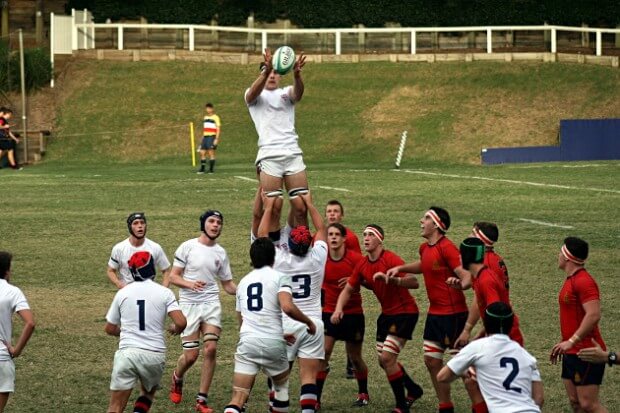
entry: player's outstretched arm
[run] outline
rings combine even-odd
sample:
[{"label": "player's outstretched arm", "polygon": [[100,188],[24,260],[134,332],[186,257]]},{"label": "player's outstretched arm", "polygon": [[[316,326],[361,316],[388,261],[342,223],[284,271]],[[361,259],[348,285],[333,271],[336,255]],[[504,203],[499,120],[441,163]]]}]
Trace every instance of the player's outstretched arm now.
[{"label": "player's outstretched arm", "polygon": [[181,310],[174,310],[170,312],[169,311],[168,315],[171,319],[173,323],[167,330],[172,334],[177,335],[182,333],[186,327],[187,321]]},{"label": "player's outstretched arm", "polygon": [[474,295],[469,307],[468,316],[463,330],[460,334],[455,343],[455,347],[458,348],[463,347],[469,343],[472,331],[475,325],[480,317],[479,313],[479,309],[476,296]]},{"label": "player's outstretched arm", "polygon": [[222,287],[227,294],[231,295],[235,295],[237,290],[237,287],[233,280],[229,280],[225,281],[221,282]]},{"label": "player's outstretched arm", "polygon": [[312,199],[310,192],[300,195],[310,215],[313,224],[315,228],[316,234],[315,241],[319,240],[326,241],[327,237],[325,224],[323,218],[321,214],[313,204]]},{"label": "player's outstretched arm", "polygon": [[446,365],[445,364],[437,375],[437,380],[442,383],[450,383],[458,378],[458,376]]},{"label": "player's outstretched arm", "polygon": [[266,196],[263,200],[263,207],[264,207],[261,220],[257,232],[257,237],[269,237],[269,231],[272,226],[273,213],[274,205],[276,197],[272,197]]},{"label": "player's outstretched arm", "polygon": [[162,285],[167,288],[169,287],[170,283],[170,277],[171,267],[170,267],[167,269],[162,271]]},{"label": "player's outstretched arm", "polygon": [[347,282],[347,283],[339,295],[335,309],[331,316],[330,321],[334,324],[339,324],[344,314],[343,311],[344,308],[349,301],[353,293],[355,292],[355,288]]},{"label": "player's outstretched arm", "polygon": [[301,72],[305,64],[306,57],[302,51],[299,55],[293,69],[294,75],[294,84],[291,93],[290,97],[294,102],[298,102],[302,99],[305,87],[301,74]]},{"label": "player's outstretched arm", "polygon": [[23,351],[25,347],[33,333],[35,328],[35,324],[33,312],[29,309],[25,309],[17,312],[21,318],[24,324],[23,329],[17,342],[14,347],[9,342],[4,342],[4,343],[8,350],[11,358],[16,358],[20,356]]},{"label": "player's outstretched arm", "polygon": [[390,269],[385,273],[390,277],[394,277],[400,272],[414,274],[421,274],[421,261],[416,261],[408,264],[399,265]]},{"label": "player's outstretched arm", "polygon": [[263,56],[264,56],[264,65],[259,76],[252,84],[246,94],[245,97],[246,104],[252,104],[256,100],[263,90],[269,76],[273,69],[272,64],[271,56],[271,52],[269,49],[265,49]]},{"label": "player's outstretched arm", "polygon": [[308,328],[308,332],[313,335],[316,333],[316,327],[310,318],[307,317],[294,303],[292,299],[292,295],[287,292],[278,292],[278,298],[281,309],[285,314],[293,319],[302,323],[306,324]]},{"label": "player's outstretched arm", "polygon": [[112,284],[116,286],[119,289],[123,288],[125,284],[120,280],[115,269],[108,267],[107,270],[107,276]]},{"label": "player's outstretched arm", "polygon": [[183,273],[183,268],[178,267],[173,265],[171,272],[170,270],[170,275],[169,279],[171,284],[179,287],[188,289],[196,291],[201,291],[205,285],[204,281],[197,280],[195,281],[185,280],[182,275]]}]

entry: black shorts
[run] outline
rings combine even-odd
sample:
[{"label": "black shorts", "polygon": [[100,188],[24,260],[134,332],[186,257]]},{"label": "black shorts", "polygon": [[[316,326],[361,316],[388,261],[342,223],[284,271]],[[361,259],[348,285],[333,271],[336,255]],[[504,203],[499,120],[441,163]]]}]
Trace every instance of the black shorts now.
[{"label": "black shorts", "polygon": [[424,340],[438,343],[444,350],[448,348],[453,348],[457,338],[463,330],[468,316],[468,312],[446,315],[438,315],[428,314],[426,320],[423,337]]},{"label": "black shorts", "polygon": [[562,357],[562,369],[561,378],[569,380],[576,386],[591,385],[601,385],[605,368],[605,363],[592,363],[586,362],[578,358],[577,354],[564,354]]},{"label": "black shorts", "polygon": [[215,136],[210,136],[206,137],[203,137],[200,148],[201,150],[205,150],[214,149],[214,146]]},{"label": "black shorts", "polygon": [[335,340],[358,343],[363,341],[365,330],[365,318],[364,314],[345,314],[338,325],[332,324],[330,320],[332,313],[322,312],[322,318],[324,325],[325,336],[333,337]]},{"label": "black shorts", "polygon": [[0,138],[0,150],[9,150],[14,149],[14,141],[11,139],[4,139]]},{"label": "black shorts", "polygon": [[410,340],[412,339],[412,335],[418,320],[419,314],[415,313],[407,314],[387,315],[381,314],[377,320],[376,342],[384,342],[388,335],[392,335],[403,339]]}]

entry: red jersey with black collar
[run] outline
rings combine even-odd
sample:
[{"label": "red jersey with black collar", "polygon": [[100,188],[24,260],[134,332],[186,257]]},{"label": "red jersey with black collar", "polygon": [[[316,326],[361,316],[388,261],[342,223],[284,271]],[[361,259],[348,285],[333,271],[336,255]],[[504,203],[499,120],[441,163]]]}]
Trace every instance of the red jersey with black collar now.
[{"label": "red jersey with black collar", "polygon": [[[324,303],[322,311],[328,313],[334,313],[339,295],[343,288],[339,286],[339,280],[343,278],[349,278],[358,263],[364,259],[362,255],[347,248],[344,255],[341,259],[337,260],[332,259],[329,253],[325,267],[325,273],[322,286]],[[346,314],[363,314],[361,294],[357,292],[352,294],[352,296],[342,311]]]},{"label": "red jersey with black collar", "polygon": [[[572,337],[579,327],[585,316],[585,312],[583,304],[596,300],[600,300],[600,295],[598,286],[593,278],[583,267],[573,274],[567,277],[559,293],[560,323],[562,340],[565,341]],[[605,351],[606,347],[601,335],[597,324],[589,334],[584,337],[579,341],[570,349],[566,351],[566,354],[576,354],[580,349],[585,348],[593,347],[592,340],[593,338]]]},{"label": "red jersey with black collar", "polygon": [[[368,256],[364,257],[357,265],[348,281],[351,286],[358,290],[364,281],[364,285],[372,290],[380,303],[382,310],[382,314],[386,315],[409,314],[415,314],[419,313],[417,304],[407,288],[400,287],[393,284],[386,284],[385,281],[374,281],[373,277],[375,273],[380,272],[384,273],[391,268],[405,264],[401,257],[390,251],[384,250],[376,261],[370,261]],[[399,273],[397,277],[403,277],[405,273]]]},{"label": "red jersey with black collar", "polygon": [[[505,286],[504,281],[500,275],[486,267],[483,267],[476,277],[472,277],[472,287],[475,293],[480,314],[481,317],[485,317],[487,307],[491,304],[500,301],[511,306],[508,289]],[[512,328],[508,335],[513,340],[523,346],[523,337],[519,327],[519,319],[515,313]]]},{"label": "red jersey with black collar", "polygon": [[359,240],[357,236],[352,230],[345,226],[346,232],[345,245],[347,249],[347,250],[351,250],[356,252],[360,254],[361,256],[361,251],[360,244]]},{"label": "red jersey with black collar", "polygon": [[509,284],[508,271],[503,259],[503,258],[492,249],[486,249],[484,257],[484,265],[492,271],[501,277],[504,282],[506,289],[509,289]]},{"label": "red jersey with black collar", "polygon": [[439,315],[448,315],[467,312],[468,310],[464,293],[460,290],[453,288],[446,284],[446,280],[451,277],[456,277],[454,270],[461,265],[460,255],[459,251],[452,241],[445,237],[442,237],[433,245],[426,243],[421,244],[419,250],[422,272],[430,305],[428,314]]}]

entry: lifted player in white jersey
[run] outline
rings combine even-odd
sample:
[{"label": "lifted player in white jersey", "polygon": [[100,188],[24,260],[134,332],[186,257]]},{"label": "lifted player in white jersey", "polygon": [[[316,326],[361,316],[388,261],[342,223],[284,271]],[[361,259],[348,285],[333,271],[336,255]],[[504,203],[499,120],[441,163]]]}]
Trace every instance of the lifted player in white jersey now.
[{"label": "lifted player in white jersey", "polygon": [[299,138],[295,129],[295,104],[301,100],[305,89],[301,73],[306,59],[302,52],[293,67],[294,85],[283,88],[279,87],[281,76],[273,70],[270,50],[265,48],[264,59],[260,66],[261,71],[259,76],[245,92],[245,100],[259,137],[258,142],[258,154],[255,162],[260,173],[260,186],[265,192],[281,191],[284,185],[289,194],[289,198],[298,222],[306,223],[306,207],[298,195],[308,190],[308,183],[301,149],[298,143]]},{"label": "lifted player in white jersey", "polygon": [[248,398],[257,373],[262,369],[272,381],[274,389],[273,412],[288,412],[289,403],[288,386],[289,366],[282,322],[282,312],[306,326],[308,334],[314,335],[316,331],[314,323],[293,303],[290,277],[273,269],[276,252],[272,241],[267,238],[259,238],[252,243],[250,255],[254,270],[245,276],[238,284],[236,307],[241,324],[239,341],[235,355],[232,401],[225,408],[224,413],[239,413]]},{"label": "lifted player in white jersey", "polygon": [[[312,237],[308,228],[304,226],[297,226],[291,230],[288,240],[289,250],[277,249],[276,254],[274,269],[291,276],[294,303],[311,319],[316,326],[317,331],[316,335],[309,335],[305,325],[284,315],[284,333],[295,335],[295,343],[288,347],[288,360],[292,363],[297,358],[299,362],[301,388],[300,403],[302,412],[307,413],[315,412],[317,401],[317,394],[316,377],[325,355],[324,342],[324,328],[322,320],[321,295],[321,288],[328,251],[325,226],[321,215],[313,204],[309,192],[300,195],[309,213],[316,230],[314,245],[311,249]],[[267,236],[272,214],[274,198],[264,198],[265,205],[264,218],[258,232],[258,236]]]},{"label": "lifted player in white jersey", "polygon": [[151,407],[155,393],[159,386],[164,371],[166,346],[164,334],[166,314],[172,319],[173,323],[168,330],[174,334],[179,334],[186,327],[186,320],[179,307],[172,291],[154,282],[156,272],[153,257],[148,251],[140,251],[133,254],[127,263],[135,282],[117,292],[106,316],[105,332],[110,335],[120,336],[119,349],[115,354],[110,387],[111,395],[108,413],[123,413],[133,388],[138,380],[141,385],[141,392],[133,407],[133,413],[146,413]]},{"label": "lifted player in white jersey", "polygon": [[156,268],[162,272],[162,285],[168,288],[169,282],[168,278],[171,266],[169,261],[161,246],[146,237],[147,227],[147,220],[144,212],[132,212],[127,219],[127,224],[130,236],[126,239],[116,244],[113,248],[108,264],[107,275],[111,282],[119,289],[134,281],[134,280],[127,264],[131,256],[138,251],[148,251],[152,256],[155,262]]},{"label": "lifted player in white jersey", "polygon": [[[15,366],[13,360],[21,355],[34,330],[35,326],[34,316],[24,295],[20,289],[10,284],[12,255],[8,252],[4,251],[0,251],[0,413],[4,412],[4,409],[8,401],[10,394],[14,392],[15,384]],[[12,346],[12,317],[14,313],[17,313],[23,321],[23,328],[16,344]]]},{"label": "lifted player in white jersey", "polygon": [[200,341],[201,335],[203,343],[203,359],[199,391],[196,400],[196,411],[203,413],[210,413],[214,410],[208,407],[208,394],[215,370],[217,345],[221,332],[221,309],[218,280],[227,294],[235,295],[236,289],[226,251],[215,240],[220,236],[223,226],[223,215],[217,210],[208,210],[200,216],[201,235],[197,238],[191,239],[181,244],[175,253],[173,266],[170,276],[170,282],[180,288],[179,295],[180,306],[187,319],[187,326],[181,335],[183,351],[173,373],[171,389],[169,396],[171,401],[177,405],[182,399],[183,378],[188,369],[195,363],[199,355]]},{"label": "lifted player in white jersey", "polygon": [[488,336],[471,342],[466,346],[440,370],[437,376],[438,382],[449,383],[466,374],[473,374],[478,383],[490,413],[540,413],[543,402],[543,388],[541,378],[535,358],[508,336],[512,326],[514,317],[511,307],[507,304],[499,301],[489,305],[486,310],[483,319],[485,330]]}]

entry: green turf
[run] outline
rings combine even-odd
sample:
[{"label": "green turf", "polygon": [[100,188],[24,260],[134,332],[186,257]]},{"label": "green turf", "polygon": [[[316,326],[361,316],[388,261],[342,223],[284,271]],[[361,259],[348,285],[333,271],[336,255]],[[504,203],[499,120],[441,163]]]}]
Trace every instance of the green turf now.
[{"label": "green turf", "polygon": [[[559,338],[557,295],[564,276],[556,267],[557,253],[565,235],[580,235],[592,244],[588,266],[602,290],[602,335],[613,348],[620,349],[619,306],[616,298],[619,237],[620,163],[602,162],[476,167],[480,147],[500,144],[548,144],[556,139],[558,120],[567,117],[620,116],[618,99],[620,79],[617,69],[589,66],[553,64],[309,64],[305,72],[307,92],[297,111],[297,123],[317,206],[335,197],[345,203],[347,225],[359,232],[366,223],[376,222],[386,228],[386,245],[407,260],[415,259],[420,241],[418,219],[430,205],[444,206],[452,213],[451,239],[458,241],[467,236],[474,220],[494,220],[502,230],[498,250],[505,257],[511,276],[511,296],[522,323],[527,349],[538,358],[545,383],[546,413],[571,411],[559,377],[560,369],[548,363],[549,350]],[[249,270],[248,239],[254,183],[236,177],[253,178],[256,135],[241,96],[255,74],[255,67],[189,63],[121,63],[76,61],[71,67],[73,83],[64,85],[64,102],[58,109],[56,131],[43,164],[20,171],[0,170],[4,218],[0,222],[0,248],[15,253],[13,282],[24,290],[39,322],[31,342],[17,362],[17,392],[10,399],[8,411],[92,412],[105,409],[112,361],[117,342],[103,333],[104,316],[115,292],[104,272],[112,245],[127,236],[125,218],[130,211],[145,210],[149,218],[149,237],[162,244],[170,259],[178,244],[197,235],[198,215],[207,208],[221,208],[226,221],[221,243],[229,252],[236,281]],[[211,100],[224,121],[216,175],[197,176],[189,163],[187,122],[199,122],[204,103]],[[212,392],[213,404],[220,412],[230,397],[233,349],[237,338],[232,297],[224,296],[224,330]],[[374,297],[366,292],[367,336],[364,354],[370,369],[371,412],[389,410],[393,402],[387,380],[375,361],[373,337],[377,306]],[[426,392],[416,411],[433,412],[437,403],[422,360],[421,338],[427,300],[423,287],[414,293],[423,311],[413,339],[400,357],[405,366]],[[356,389],[353,381],[345,381],[343,354],[339,344],[325,390],[324,411],[348,412]],[[170,405],[163,390],[157,397],[152,412],[191,411],[198,380],[197,366],[188,372],[186,400],[179,406]],[[616,395],[620,377],[617,367],[607,371],[601,397],[610,412],[620,411]],[[391,170],[401,131],[411,132],[401,171]],[[253,397],[250,412],[264,411],[265,397],[262,378]],[[167,378],[180,351],[178,337],[169,340]],[[468,403],[461,384],[453,385],[458,411],[468,411]],[[521,219],[531,219],[575,228],[568,229],[538,225]],[[298,380],[290,384],[296,412]],[[319,187],[350,189],[343,192]]]}]

